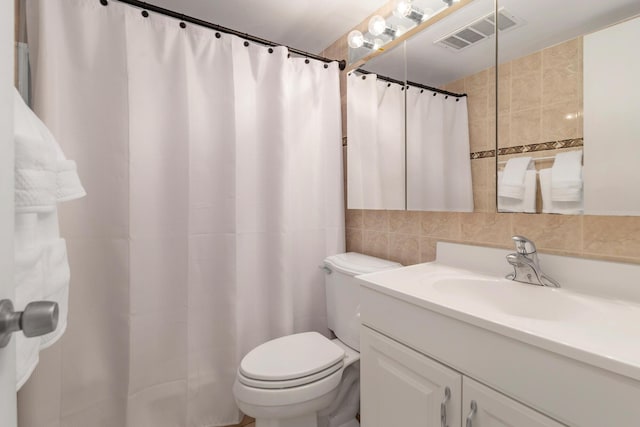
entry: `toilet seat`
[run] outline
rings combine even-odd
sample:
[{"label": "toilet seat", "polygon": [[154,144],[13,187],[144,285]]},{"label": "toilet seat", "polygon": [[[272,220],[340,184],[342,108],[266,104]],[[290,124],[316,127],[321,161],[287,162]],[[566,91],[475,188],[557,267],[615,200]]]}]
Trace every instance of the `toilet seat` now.
[{"label": "toilet seat", "polygon": [[307,332],[282,337],[267,342],[255,348],[243,358],[238,371],[238,380],[247,386],[268,389],[278,389],[296,387],[317,381],[330,375],[343,368],[345,356],[345,350],[317,332]]},{"label": "toilet seat", "polygon": [[287,380],[263,380],[251,378],[244,375],[239,371],[238,374],[238,379],[242,384],[251,387],[266,389],[282,389],[296,387],[312,383],[324,378],[339,370],[343,369],[345,361],[341,360],[339,362],[328,368],[320,371],[313,374],[298,378],[294,378]]}]

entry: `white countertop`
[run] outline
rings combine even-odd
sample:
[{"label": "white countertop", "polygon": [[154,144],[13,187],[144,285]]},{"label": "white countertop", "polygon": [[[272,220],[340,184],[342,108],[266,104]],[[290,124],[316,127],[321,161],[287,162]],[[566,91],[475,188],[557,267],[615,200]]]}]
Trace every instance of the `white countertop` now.
[{"label": "white countertop", "polygon": [[[357,276],[365,287],[438,313],[588,364],[620,374],[640,381],[640,304],[614,296],[609,298],[587,294],[571,287],[557,289],[519,283],[504,279],[500,276],[453,267],[442,262],[434,262],[405,267],[400,269]],[[509,270],[503,257],[499,262],[505,263],[505,274]],[[640,286],[637,280],[631,286]]]}]

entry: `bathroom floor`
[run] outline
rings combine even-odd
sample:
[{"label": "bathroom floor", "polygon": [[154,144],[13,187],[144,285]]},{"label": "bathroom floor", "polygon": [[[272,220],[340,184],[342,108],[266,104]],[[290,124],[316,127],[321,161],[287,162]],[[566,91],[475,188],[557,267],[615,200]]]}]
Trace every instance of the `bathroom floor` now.
[{"label": "bathroom floor", "polygon": [[240,424],[229,426],[226,427],[255,427],[255,421],[253,418],[246,416],[245,416],[241,422],[240,423]]}]

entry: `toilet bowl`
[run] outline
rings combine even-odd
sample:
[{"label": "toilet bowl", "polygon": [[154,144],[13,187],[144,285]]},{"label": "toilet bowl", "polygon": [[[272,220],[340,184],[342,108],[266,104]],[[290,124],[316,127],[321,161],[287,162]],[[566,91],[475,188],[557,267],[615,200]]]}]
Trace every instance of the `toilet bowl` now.
[{"label": "toilet bowl", "polygon": [[354,418],[359,409],[359,313],[358,285],[353,276],[360,274],[400,267],[400,264],[356,253],[347,253],[328,257],[324,262],[329,327],[338,338],[331,340],[316,332],[307,332],[280,337],[260,345],[249,352],[243,359],[238,369],[233,391],[237,403],[242,412],[256,419],[256,427],[354,427],[360,425]]}]

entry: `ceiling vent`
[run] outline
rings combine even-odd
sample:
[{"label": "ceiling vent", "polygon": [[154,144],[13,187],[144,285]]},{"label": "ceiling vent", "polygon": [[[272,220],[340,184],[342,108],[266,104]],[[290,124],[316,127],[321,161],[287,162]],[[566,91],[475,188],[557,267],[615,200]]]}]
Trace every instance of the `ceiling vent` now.
[{"label": "ceiling vent", "polygon": [[[476,20],[465,26],[454,31],[435,41],[434,43],[457,52],[461,51],[494,35],[495,30],[494,13],[491,13]],[[502,32],[524,25],[525,21],[516,17],[503,8],[498,11],[498,30]]]}]

